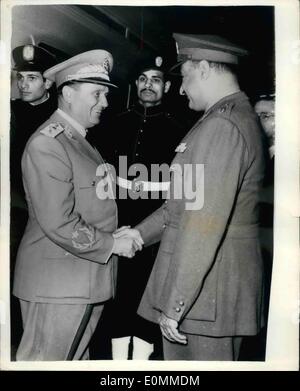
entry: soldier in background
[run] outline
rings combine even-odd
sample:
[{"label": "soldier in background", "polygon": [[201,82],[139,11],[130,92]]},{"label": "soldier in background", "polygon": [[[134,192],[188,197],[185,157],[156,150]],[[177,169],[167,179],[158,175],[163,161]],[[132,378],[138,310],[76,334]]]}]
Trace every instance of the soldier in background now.
[{"label": "soldier in background", "polygon": [[[56,92],[52,89],[52,82],[43,77],[43,72],[57,62],[55,56],[46,50],[40,47],[32,45],[17,46],[12,52],[12,56],[15,64],[13,69],[16,73],[17,86],[20,94],[20,98],[11,100],[10,155],[11,207],[10,243],[11,259],[11,275],[13,275],[14,266],[17,250],[24,231],[28,216],[27,208],[22,181],[21,162],[22,155],[26,144],[32,133],[53,113],[57,106]],[[16,299],[13,296],[11,301],[12,311],[12,323],[15,327],[12,331],[12,343],[13,347],[17,345],[19,341],[21,332],[21,327],[18,329],[17,325],[21,323],[19,306]]]},{"label": "soldier in background", "polygon": [[[166,64],[162,57],[144,58],[136,64],[134,78],[137,95],[137,102],[126,111],[118,115],[112,127],[116,140],[116,152],[110,161],[118,167],[118,159],[122,156],[127,157],[127,167],[136,167],[140,164],[146,165],[149,175],[153,164],[170,164],[178,144],[185,133],[184,128],[165,106],[164,99],[170,88],[171,82],[168,77]],[[119,267],[116,298],[112,304],[110,318],[110,328],[112,335],[112,359],[130,359],[129,348],[131,342],[132,346],[132,359],[140,359],[159,358],[161,354],[161,337],[159,327],[135,314],[150,274],[156,255],[158,246],[154,245],[144,249],[141,255],[136,253],[135,257],[128,262],[120,262]],[[135,176],[128,177],[129,181],[118,182],[120,187],[128,186],[128,190],[136,193],[136,199],[126,199],[118,201],[119,211],[119,225],[134,225],[162,204],[164,195],[162,191],[157,191],[156,187],[158,183],[151,182],[150,178],[140,186],[136,180],[139,174]],[[162,188],[169,183],[159,182]]]},{"label": "soldier in background", "polygon": [[52,81],[43,78],[42,74],[48,68],[56,64],[56,57],[44,49],[33,45],[18,46],[11,52],[15,63],[14,71],[16,71],[17,85],[20,94],[20,98],[11,101],[10,161],[11,177],[11,185],[12,227],[11,231],[12,241],[12,251],[14,255],[23,232],[27,219],[27,209],[24,197],[24,192],[22,183],[21,160],[26,143],[31,135],[53,112],[57,106],[56,94],[48,93],[52,85]]},{"label": "soldier in background", "polygon": [[43,72],[55,64],[56,60],[55,56],[44,49],[40,47],[32,45],[18,46],[13,50],[12,54],[15,64],[14,70],[16,71],[17,85],[20,95],[20,99],[11,100],[11,146],[12,164],[14,168],[14,181],[19,180],[21,177],[16,178],[15,171],[16,166],[20,166],[21,157],[26,143],[30,136],[53,112],[57,106],[56,94],[48,92],[52,85],[51,81],[46,79],[42,76]]}]

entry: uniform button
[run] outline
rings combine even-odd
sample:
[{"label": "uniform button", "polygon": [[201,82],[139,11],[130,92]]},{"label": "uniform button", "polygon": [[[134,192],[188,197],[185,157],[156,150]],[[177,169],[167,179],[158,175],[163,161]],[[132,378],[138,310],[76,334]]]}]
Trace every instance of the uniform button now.
[{"label": "uniform button", "polygon": [[139,156],[138,152],[137,154],[136,152],[136,156]]},{"label": "uniform button", "polygon": [[163,228],[166,228],[166,224],[163,224]]},{"label": "uniform button", "polygon": [[175,310],[177,312],[181,312],[181,309],[178,307],[176,307]]},{"label": "uniform button", "polygon": [[143,129],[140,129],[141,134],[143,131]]},{"label": "uniform button", "polygon": [[184,302],[182,301],[180,301],[179,304],[180,306],[184,306]]}]

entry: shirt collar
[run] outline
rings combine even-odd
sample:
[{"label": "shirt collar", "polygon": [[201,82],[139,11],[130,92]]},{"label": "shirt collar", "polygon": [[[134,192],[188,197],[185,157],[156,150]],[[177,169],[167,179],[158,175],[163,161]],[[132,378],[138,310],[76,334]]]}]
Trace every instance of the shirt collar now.
[{"label": "shirt collar", "polygon": [[140,103],[136,103],[138,104],[134,105],[133,110],[139,114],[140,115],[145,117],[149,117],[159,115],[165,111],[163,104],[155,105],[157,106],[147,107],[147,108],[140,104]]},{"label": "shirt collar", "polygon": [[76,130],[81,134],[81,136],[85,138],[87,134],[87,130],[84,127],[71,117],[65,112],[62,109],[58,108],[57,111],[60,115],[70,123],[74,128]]},{"label": "shirt collar", "polygon": [[39,105],[44,103],[48,100],[50,96],[49,92],[47,92],[45,96],[45,97],[42,102],[37,103],[37,104],[33,102],[29,102],[30,105],[33,106],[39,106]]}]

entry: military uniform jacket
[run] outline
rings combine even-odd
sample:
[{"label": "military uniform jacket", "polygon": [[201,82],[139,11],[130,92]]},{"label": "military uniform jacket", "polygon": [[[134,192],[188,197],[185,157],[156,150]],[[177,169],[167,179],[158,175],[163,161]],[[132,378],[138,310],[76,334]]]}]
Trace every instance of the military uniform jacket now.
[{"label": "military uniform jacket", "polygon": [[[139,104],[136,104],[127,111],[123,113],[119,114],[114,127],[118,134],[118,140],[114,143],[117,147],[115,155],[118,158],[122,156],[127,158],[127,166],[132,168],[141,164],[147,168],[148,175],[144,177],[137,171],[136,176],[126,172],[128,180],[132,180],[140,178],[150,182],[161,182],[170,178],[151,178],[151,169],[152,165],[170,164],[175,154],[175,148],[185,133],[183,126],[167,111],[165,106],[161,104],[153,107],[146,108]],[[165,192],[155,191],[151,193],[142,188],[136,192],[136,197],[133,199],[128,199],[120,203],[119,218],[121,224],[136,224],[160,206],[167,193]],[[122,178],[123,176],[122,167],[120,171],[116,161],[116,168]]]},{"label": "military uniform jacket", "polygon": [[[108,185],[105,179],[107,175],[101,155],[56,111],[32,136],[27,143],[22,160],[23,180],[29,212],[29,220],[18,251],[13,292],[18,297],[25,300],[36,302],[61,303],[92,303],[105,301],[113,296],[116,277],[116,257],[112,256],[113,238],[111,234],[117,227],[117,207],[114,199],[105,197]],[[96,171],[98,166],[103,167]]]},{"label": "military uniform jacket", "polygon": [[[258,212],[257,207],[264,166],[260,129],[257,118],[245,94],[240,92],[223,98],[207,111],[182,141],[173,162],[182,167],[186,164],[204,164],[204,202],[202,207],[197,210],[188,210],[186,206],[187,198],[176,199],[172,190],[175,175],[174,171],[171,182],[170,197],[163,206],[137,226],[146,244],[161,240],[159,251],[148,283],[137,313],[150,320],[157,322],[161,311],[179,322],[182,332],[211,336],[251,335],[257,333],[262,324],[263,300],[263,266],[258,237]],[[186,180],[182,174],[181,178],[182,184]]]}]

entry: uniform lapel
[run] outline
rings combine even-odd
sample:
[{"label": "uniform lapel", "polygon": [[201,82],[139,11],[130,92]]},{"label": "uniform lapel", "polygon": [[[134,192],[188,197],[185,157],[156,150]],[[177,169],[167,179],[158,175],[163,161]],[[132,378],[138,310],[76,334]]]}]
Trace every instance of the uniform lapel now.
[{"label": "uniform lapel", "polygon": [[95,162],[98,164],[103,164],[104,162],[100,154],[71,124],[65,118],[61,116],[57,113],[58,112],[54,113],[55,119],[56,121],[65,125],[66,129],[64,133],[65,135],[71,142],[76,144],[76,149],[86,157]]},{"label": "uniform lapel", "polygon": [[84,154],[91,159],[91,158],[97,162],[98,163],[104,163],[104,162],[99,152],[83,137],[80,133],[75,130],[77,129],[72,128],[73,130],[73,136],[77,142],[80,152]]}]

